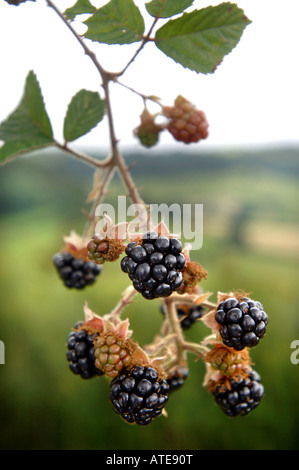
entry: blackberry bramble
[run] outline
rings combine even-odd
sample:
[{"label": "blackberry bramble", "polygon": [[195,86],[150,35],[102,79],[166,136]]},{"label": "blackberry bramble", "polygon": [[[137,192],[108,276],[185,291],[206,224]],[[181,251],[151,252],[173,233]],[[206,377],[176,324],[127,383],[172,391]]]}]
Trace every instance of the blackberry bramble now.
[{"label": "blackberry bramble", "polygon": [[247,347],[252,347],[257,345],[266,332],[266,326],[268,322],[268,315],[264,312],[262,304],[245,297],[239,300],[237,298],[231,297],[220,303],[215,314],[215,319],[220,326],[219,330],[223,343],[227,346],[232,347],[237,350],[241,350]]},{"label": "blackberry bramble", "polygon": [[57,270],[59,275],[63,282],[65,286],[69,288],[82,289],[89,285],[93,284],[100,273],[102,269],[99,265],[92,261],[85,261],[82,259],[73,257],[70,253],[66,252],[62,252],[54,255],[53,262]]},{"label": "blackberry bramble", "polygon": [[143,426],[150,424],[151,421],[162,413],[162,411],[168,400],[169,384],[163,379],[159,378],[159,374],[157,370],[152,367],[146,366],[140,366],[138,365],[129,370],[125,369],[116,377],[112,381],[110,385],[110,398],[114,411],[120,415],[122,419],[131,424],[135,424]]},{"label": "blackberry bramble", "polygon": [[167,297],[174,291],[178,290],[183,282],[183,278],[181,270],[185,267],[186,259],[182,252],[182,247],[181,243],[178,239],[159,236],[156,231],[151,231],[142,236],[142,243],[130,242],[125,249],[126,255],[121,262],[121,267],[122,271],[128,274],[133,283],[134,288],[146,299],[152,299],[160,297]]},{"label": "blackberry bramble", "polygon": [[79,375],[84,379],[89,379],[93,377],[103,375],[103,372],[95,366],[95,357],[94,342],[95,334],[91,334],[86,330],[84,328],[84,322],[79,322],[74,326],[74,330],[69,334],[67,342],[67,351],[66,356],[70,369],[74,374]]}]

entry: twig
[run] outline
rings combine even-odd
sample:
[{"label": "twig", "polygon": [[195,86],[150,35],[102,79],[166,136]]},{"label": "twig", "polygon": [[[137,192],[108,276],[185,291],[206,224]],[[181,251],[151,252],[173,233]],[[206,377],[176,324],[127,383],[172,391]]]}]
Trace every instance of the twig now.
[{"label": "twig", "polygon": [[122,71],[117,74],[117,76],[121,76],[122,75],[126,72],[129,67],[134,61],[141,51],[147,42],[151,41],[151,40],[150,36],[156,24],[159,19],[159,17],[155,17],[153,22],[148,32],[141,42],[141,44],[131,59],[123,69]]},{"label": "twig", "polygon": [[90,156],[74,150],[72,149],[66,144],[63,145],[56,141],[55,142],[55,146],[59,149],[71,155],[77,159],[95,168],[102,168],[107,167],[110,163],[110,157],[104,160],[99,160],[94,158]]},{"label": "twig", "polygon": [[123,310],[128,304],[132,303],[134,297],[137,293],[133,286],[129,286],[123,293],[120,300],[113,310],[111,312],[109,316],[112,317],[120,316],[120,315]]}]

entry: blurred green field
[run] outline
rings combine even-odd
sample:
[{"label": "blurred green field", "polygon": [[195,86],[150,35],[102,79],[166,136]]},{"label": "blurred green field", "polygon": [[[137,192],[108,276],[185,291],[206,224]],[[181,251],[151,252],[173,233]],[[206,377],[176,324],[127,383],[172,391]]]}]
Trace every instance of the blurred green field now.
[{"label": "blurred green field", "polygon": [[[80,233],[86,223],[81,212],[92,183],[92,171],[62,155],[43,154],[21,159],[0,169],[0,212],[1,220],[0,247],[1,270],[0,277],[1,310],[0,321],[0,339],[5,343],[5,364],[0,366],[0,449],[120,449],[181,450],[246,449],[298,449],[299,433],[299,366],[291,363],[291,341],[299,339],[298,294],[298,198],[299,150],[286,148],[276,152],[269,151],[217,153],[200,155],[186,154],[181,160],[178,155],[167,154],[164,159],[128,154],[128,163],[136,162],[131,172],[148,203],[204,203],[204,246],[191,256],[208,270],[208,278],[201,284],[205,290],[216,293],[240,288],[253,293],[252,297],[261,301],[270,318],[266,336],[251,353],[255,368],[262,377],[266,393],[260,405],[251,415],[239,418],[227,418],[203,387],[204,365],[190,354],[190,375],[182,389],[171,396],[166,408],[169,418],[161,417],[145,428],[127,425],[113,411],[108,401],[108,382],[103,377],[86,382],[70,373],[65,357],[66,339],[74,323],[83,318],[84,301],[98,314],[107,313],[114,307],[122,291],[128,284],[127,276],[121,274],[117,263],[106,265],[96,284],[82,292],[67,291],[57,278],[50,258],[62,247],[62,236],[74,228]],[[125,309],[136,339],[141,345],[149,343],[160,328],[162,319],[158,301],[147,301],[139,296],[136,302]],[[185,336],[195,342],[210,332],[200,321]],[[119,181],[115,179],[106,200],[113,202],[119,192],[124,194]]]}]

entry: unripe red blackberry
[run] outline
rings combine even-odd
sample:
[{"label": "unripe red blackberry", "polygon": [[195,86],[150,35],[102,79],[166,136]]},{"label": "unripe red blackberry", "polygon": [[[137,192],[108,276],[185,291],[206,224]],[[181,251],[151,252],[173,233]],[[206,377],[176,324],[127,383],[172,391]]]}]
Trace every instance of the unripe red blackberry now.
[{"label": "unripe red blackberry", "polygon": [[163,115],[170,119],[167,128],[176,140],[181,141],[188,144],[197,142],[208,137],[208,129],[209,125],[205,114],[203,111],[199,110],[189,101],[182,96],[178,96],[173,107],[167,106],[163,107]]},{"label": "unripe red blackberry", "polygon": [[112,378],[116,377],[123,368],[129,368],[131,364],[134,351],[134,344],[132,340],[123,338],[118,336],[113,333],[107,333],[109,334],[99,336],[94,342],[95,350],[95,366],[99,369],[107,376]]},{"label": "unripe red blackberry", "polygon": [[[221,381],[217,384],[213,383],[213,389],[212,393],[216,402],[226,415],[233,417],[246,415],[256,408],[259,404],[264,394],[264,387],[260,382],[260,377],[258,373],[252,370],[251,369],[247,376],[247,377],[237,380],[232,377],[226,377],[223,383]],[[212,386],[208,384],[208,388]]]},{"label": "unripe red blackberry", "polygon": [[268,323],[268,315],[264,312],[262,304],[245,297],[240,300],[234,297],[231,297],[221,302],[218,306],[215,315],[215,319],[220,326],[219,331],[223,342],[227,347],[232,347],[236,350],[241,350],[247,347],[252,347],[257,345],[266,332],[266,326]]},{"label": "unripe red blackberry", "polygon": [[103,239],[99,234],[95,234],[92,238],[87,245],[88,255],[89,259],[99,264],[103,264],[106,262],[111,262],[115,261],[119,258],[120,254],[124,252],[125,247],[124,246],[123,241],[116,238],[112,239],[107,238]]},{"label": "unripe red blackberry", "polygon": [[155,116],[153,115],[145,108],[142,113],[140,117],[141,117],[141,122],[139,126],[134,130],[134,134],[139,140],[142,145],[149,148],[153,146],[158,143],[160,133],[163,128],[164,127],[155,123]]},{"label": "unripe red blackberry", "polygon": [[54,255],[53,262],[57,270],[59,275],[63,282],[65,286],[69,288],[82,289],[89,285],[93,284],[100,273],[102,268],[94,262],[90,261],[85,261],[79,258],[74,258],[70,253],[66,252],[62,252]]},{"label": "unripe red blackberry", "polygon": [[138,365],[129,370],[125,369],[116,377],[111,381],[110,388],[110,398],[114,411],[121,416],[122,419],[131,424],[135,424],[143,426],[150,424],[151,421],[162,413],[162,411],[168,400],[169,386],[165,380],[160,378],[157,370],[149,366],[138,366]]},{"label": "unripe red blackberry", "polygon": [[66,357],[71,371],[76,375],[80,375],[84,379],[89,379],[93,377],[103,375],[103,372],[98,369],[95,365],[94,344],[93,342],[96,335],[95,333],[90,333],[84,329],[84,322],[79,322],[74,326],[74,330],[70,332],[67,342],[67,350]]},{"label": "unripe red blackberry", "polygon": [[121,262],[121,269],[126,273],[133,282],[133,287],[147,299],[152,299],[160,297],[167,297],[174,291],[178,290],[182,283],[183,279],[181,271],[185,265],[185,257],[182,253],[182,245],[178,239],[159,236],[156,231],[151,231],[143,235],[142,243],[132,242],[128,244],[125,250],[127,256],[124,257]]},{"label": "unripe red blackberry", "polygon": [[[205,310],[201,305],[183,304],[177,304],[176,309],[177,315],[180,321],[180,325],[183,330],[186,330],[190,328],[195,322],[201,318],[205,311]],[[163,305],[161,305],[161,311],[165,316],[165,310]]]}]

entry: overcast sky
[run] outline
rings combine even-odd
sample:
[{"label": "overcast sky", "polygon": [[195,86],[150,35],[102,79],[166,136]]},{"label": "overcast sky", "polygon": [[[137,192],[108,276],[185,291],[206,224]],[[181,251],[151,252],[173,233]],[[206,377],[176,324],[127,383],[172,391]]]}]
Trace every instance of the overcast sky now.
[{"label": "overcast sky", "polygon": [[[164,104],[172,104],[177,95],[182,94],[206,112],[210,125],[210,134],[203,146],[291,142],[299,143],[298,129],[299,89],[299,64],[298,60],[299,40],[299,0],[236,0],[237,4],[243,9],[252,22],[246,29],[238,46],[224,60],[214,74],[204,75],[185,69],[166,56],[151,43],[147,45],[142,53],[122,78],[122,82],[145,94],[153,94],[159,96]],[[37,75],[43,92],[47,110],[52,122],[55,136],[58,140],[62,139],[63,120],[67,106],[72,96],[82,88],[100,92],[100,78],[94,66],[62,22],[46,4],[44,0],[39,0],[35,3],[29,1],[17,7],[8,5],[4,0],[0,0],[0,122],[16,107],[21,98],[25,79],[29,70],[33,69]],[[118,85],[112,85],[111,90],[117,136],[123,145],[138,144],[131,132],[138,123],[143,104],[141,99]],[[132,56],[138,46],[137,42],[128,46],[107,46],[89,42],[103,66],[112,70],[120,70]],[[108,145],[107,126],[105,122],[73,145]],[[199,8],[222,3],[218,1],[194,0],[194,7]],[[57,0],[56,4],[63,10],[73,4],[75,0]],[[173,137],[163,132],[160,143],[169,144],[174,143]],[[93,0],[94,6],[101,6],[108,2]],[[136,4],[144,11],[144,1],[136,0]]]}]

